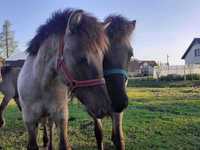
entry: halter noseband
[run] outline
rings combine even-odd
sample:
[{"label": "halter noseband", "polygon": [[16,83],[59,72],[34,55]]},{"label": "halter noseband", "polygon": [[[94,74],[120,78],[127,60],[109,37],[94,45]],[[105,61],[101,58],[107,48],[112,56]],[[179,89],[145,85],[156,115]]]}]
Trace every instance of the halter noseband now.
[{"label": "halter noseband", "polygon": [[128,75],[127,71],[123,69],[116,68],[114,69],[110,69],[104,70],[104,76],[109,76],[115,74],[124,76],[126,79],[127,80],[128,79]]},{"label": "halter noseband", "polygon": [[59,46],[59,55],[57,61],[57,67],[58,71],[60,68],[63,73],[64,77],[67,82],[67,86],[68,86],[71,92],[75,89],[77,88],[84,87],[89,87],[93,86],[104,85],[105,83],[105,82],[104,78],[94,79],[84,80],[80,80],[80,81],[73,78],[73,77],[70,73],[64,61],[63,50],[64,52],[64,38],[61,38]]}]

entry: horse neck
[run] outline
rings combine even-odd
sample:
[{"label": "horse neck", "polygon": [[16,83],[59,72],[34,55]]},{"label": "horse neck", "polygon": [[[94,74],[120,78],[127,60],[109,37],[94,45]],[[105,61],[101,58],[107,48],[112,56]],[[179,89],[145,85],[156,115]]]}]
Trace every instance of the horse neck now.
[{"label": "horse neck", "polygon": [[112,57],[112,54],[115,52],[110,48],[109,48],[107,53],[105,53],[103,61],[103,69],[109,69],[113,68],[112,63],[110,63],[114,60],[113,59],[115,60],[117,58]]},{"label": "horse neck", "polygon": [[50,37],[41,45],[39,52],[38,50],[38,52],[37,56],[34,58],[33,69],[34,77],[43,82],[49,82],[45,80],[51,80],[52,72],[53,74],[53,69],[55,69],[56,64],[56,60],[58,52],[59,42],[59,37],[54,35]]}]

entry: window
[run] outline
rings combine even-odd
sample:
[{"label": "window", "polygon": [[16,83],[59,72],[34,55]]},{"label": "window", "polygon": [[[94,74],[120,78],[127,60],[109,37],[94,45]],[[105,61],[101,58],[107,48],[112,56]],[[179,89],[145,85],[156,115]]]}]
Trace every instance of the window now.
[{"label": "window", "polygon": [[200,48],[197,49],[196,48],[194,52],[196,57],[199,56],[200,56]]}]

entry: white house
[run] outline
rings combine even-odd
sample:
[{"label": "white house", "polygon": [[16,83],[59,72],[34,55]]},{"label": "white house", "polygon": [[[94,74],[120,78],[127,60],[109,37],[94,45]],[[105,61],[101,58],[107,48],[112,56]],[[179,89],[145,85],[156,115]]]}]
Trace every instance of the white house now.
[{"label": "white house", "polygon": [[182,57],[182,59],[186,60],[185,61],[185,63],[186,65],[191,64],[200,64],[200,38],[194,38],[192,42]]}]

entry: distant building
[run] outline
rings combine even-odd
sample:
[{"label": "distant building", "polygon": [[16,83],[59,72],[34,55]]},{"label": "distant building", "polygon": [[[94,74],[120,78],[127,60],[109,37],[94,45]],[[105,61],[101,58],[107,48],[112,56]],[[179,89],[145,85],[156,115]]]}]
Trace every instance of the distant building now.
[{"label": "distant building", "polygon": [[8,66],[17,67],[22,67],[25,61],[26,60],[6,60],[4,65]]},{"label": "distant building", "polygon": [[21,60],[25,60],[27,56],[27,54],[23,51],[18,51],[14,53],[5,60],[12,61]]},{"label": "distant building", "polygon": [[191,44],[190,44],[188,48],[182,57],[183,60],[184,58],[185,62],[186,65],[191,64],[200,64],[200,38],[194,38]]},{"label": "distant building", "polygon": [[16,67],[20,67],[23,66],[24,62],[26,58],[26,53],[22,51],[18,52],[20,51],[16,52],[9,57],[5,60],[5,65],[10,66]]},{"label": "distant building", "polygon": [[139,60],[136,59],[132,60],[129,64],[128,70],[130,75],[133,76],[153,76],[154,71],[154,67],[158,65],[157,64],[155,61],[151,60]]}]

